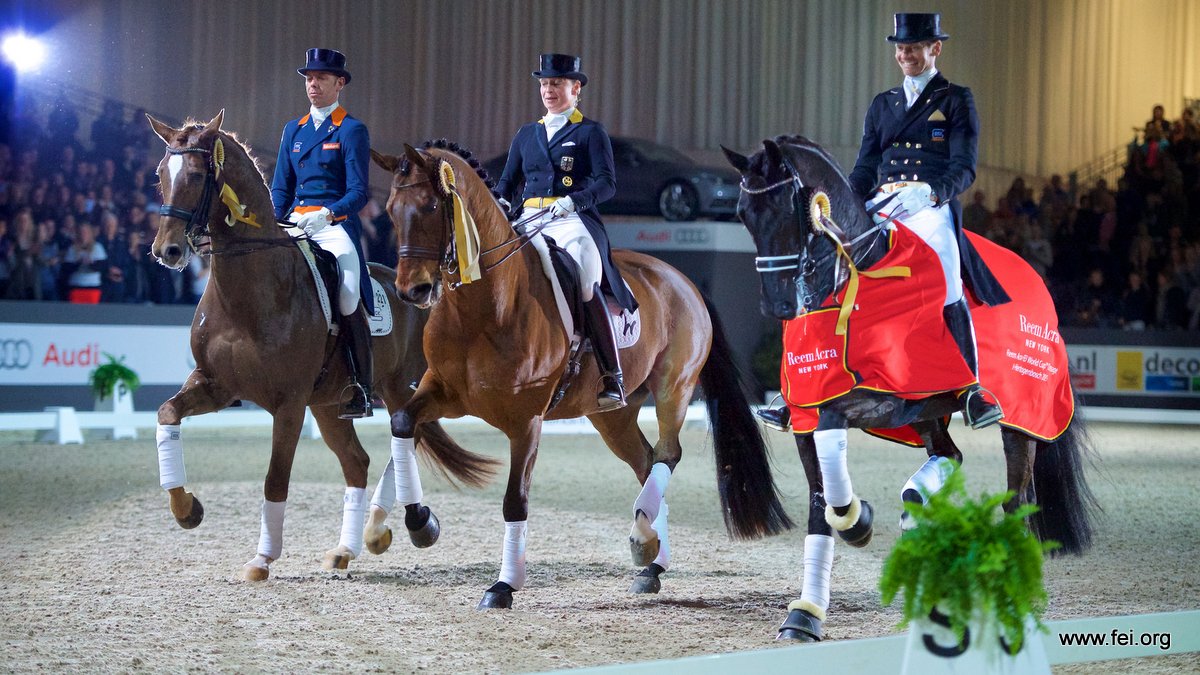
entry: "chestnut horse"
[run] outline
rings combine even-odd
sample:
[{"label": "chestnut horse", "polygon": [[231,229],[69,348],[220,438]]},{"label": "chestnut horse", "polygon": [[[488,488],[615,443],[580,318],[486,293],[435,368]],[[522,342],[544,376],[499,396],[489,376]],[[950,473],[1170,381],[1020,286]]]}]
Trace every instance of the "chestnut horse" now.
[{"label": "chestnut horse", "polygon": [[[325,554],[324,567],[342,570],[362,550],[368,458],[350,420],[338,419],[338,404],[350,394],[344,387],[349,374],[323,311],[310,268],[292,236],[276,223],[268,188],[252,156],[234,136],[220,130],[223,111],[207,123],[189,123],[178,130],[150,117],[151,126],[168,148],[158,167],[163,204],[152,252],[162,265],[181,270],[199,248],[212,257],[211,273],[191,328],[191,346],[196,365],[179,392],[159,407],[157,434],[161,485],[169,492],[170,510],[185,530],[198,526],[204,514],[201,502],[184,489],[185,477],[179,427],[182,418],[220,410],[243,398],[259,405],[273,416],[271,457],[265,481],[261,536],[256,556],[242,568],[245,580],[268,579],[270,563],[279,557],[290,472],[307,407],[311,409],[323,438],[340,462],[346,484],[341,542]],[[411,396],[410,386],[426,369],[419,345],[427,314],[399,302],[391,287],[392,270],[372,264],[371,273],[385,288],[388,301],[381,311],[390,312],[391,333],[373,338],[375,390],[393,412]],[[469,485],[482,485],[491,474],[491,460],[467,453],[433,453],[442,469]],[[436,536],[436,520],[429,516],[425,529],[414,536],[414,544],[429,545]],[[429,436],[444,434],[438,425],[426,425],[419,432]],[[393,481],[390,463],[380,484],[386,489]],[[375,507],[390,509],[394,504],[377,496]]]},{"label": "chestnut horse", "polygon": [[[761,432],[748,406],[731,353],[715,313],[688,278],[660,260],[626,250],[613,255],[640,306],[641,336],[635,344],[621,350],[621,362],[628,393],[628,406],[599,414],[596,404],[601,378],[593,356],[584,356],[581,370],[556,406],[551,403],[568,363],[572,337],[566,330],[533,236],[515,232],[468,153],[449,143],[449,150],[427,146],[422,152],[407,146],[404,158],[371,152],[376,163],[394,175],[387,210],[395,225],[399,256],[395,285],[404,301],[432,308],[423,343],[429,368],[410,401],[392,415],[393,436],[411,436],[415,426],[445,417],[477,416],[504,433],[510,441],[510,471],[502,508],[506,527],[499,580],[485,592],[479,608],[508,608],[525,579],[525,532],[531,478],[544,420],[588,417],[612,452],[628,464],[643,487],[634,504],[630,545],[635,566],[645,566],[635,578],[631,592],[657,592],[669,560],[665,495],[668,479],[683,453],[678,437],[697,383],[704,389],[714,441],[719,492],[727,527],[733,537],[750,538],[777,533],[792,526],[779,502]],[[462,243],[477,236],[482,276],[471,281],[459,263]],[[654,401],[660,439],[652,446],[636,423],[640,408],[651,396]]]},{"label": "chestnut horse", "polygon": [[[725,148],[726,157],[743,176],[737,214],[754,239],[757,252],[756,265],[762,276],[763,313],[785,321],[825,306],[826,299],[846,286],[851,270],[870,270],[888,252],[889,228],[875,225],[834,160],[816,144],[802,137],[780,137],[764,142],[764,148],[749,158]],[[810,509],[802,598],[793,602],[778,637],[806,641],[821,640],[828,603],[834,529],[850,545],[865,546],[872,536],[870,505],[853,494],[846,469],[846,428],[892,429],[910,424],[925,443],[930,459],[910,481],[901,497],[906,501],[924,501],[926,494],[940,486],[946,472],[963,460],[947,432],[945,418],[960,408],[954,392],[914,397],[856,388],[821,404],[815,430],[794,435],[809,485]],[[1082,418],[1064,415],[1070,423],[1047,438],[1032,435],[1006,420],[1001,423],[1008,488],[1014,495],[1004,507],[1010,512],[1023,503],[1036,503],[1041,509],[1030,518],[1029,526],[1038,539],[1058,541],[1063,552],[1080,554],[1090,546],[1092,534],[1091,511],[1097,507],[1084,477],[1084,457],[1091,453]],[[1043,288],[1007,288],[1016,303],[1034,297],[1050,302]],[[833,481],[845,499],[827,507],[828,484]],[[913,295],[893,298],[896,306],[915,302]],[[997,398],[1004,400],[1008,393],[996,382]],[[857,310],[851,299],[843,302]]]}]

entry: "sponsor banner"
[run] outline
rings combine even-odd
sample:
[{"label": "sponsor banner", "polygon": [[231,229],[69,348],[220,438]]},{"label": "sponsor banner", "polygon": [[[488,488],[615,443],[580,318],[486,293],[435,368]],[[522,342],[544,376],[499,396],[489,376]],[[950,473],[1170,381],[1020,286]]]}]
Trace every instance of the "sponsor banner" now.
[{"label": "sponsor banner", "polygon": [[1185,397],[1200,399],[1200,348],[1094,345],[1068,345],[1068,353],[1072,371],[1072,386],[1081,393]]},{"label": "sponsor banner", "polygon": [[123,363],[135,372],[144,385],[181,385],[194,367],[190,346],[190,325],[164,326],[0,323],[0,385],[86,385],[92,369],[108,361],[106,353],[118,358],[124,357]]},{"label": "sponsor banner", "polygon": [[696,222],[676,223],[648,220],[623,220],[609,217],[605,219],[607,224],[606,230],[612,247],[642,251],[690,251],[754,253],[756,249],[748,232],[739,222]]}]

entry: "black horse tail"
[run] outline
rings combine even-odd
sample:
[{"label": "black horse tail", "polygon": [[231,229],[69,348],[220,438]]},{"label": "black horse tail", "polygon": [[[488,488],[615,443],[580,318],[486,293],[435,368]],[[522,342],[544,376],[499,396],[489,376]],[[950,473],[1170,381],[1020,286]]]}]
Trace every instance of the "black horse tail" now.
[{"label": "black horse tail", "polygon": [[435,468],[452,483],[456,481],[470,487],[479,488],[486,486],[496,474],[501,462],[469,451],[457,444],[438,422],[427,422],[419,425],[415,436],[418,450],[423,450]]},{"label": "black horse tail", "polygon": [[1080,402],[1077,396],[1075,402],[1076,415],[1065,432],[1052,442],[1037,441],[1033,473],[1033,484],[1036,502],[1041,509],[1030,518],[1030,528],[1040,540],[1055,540],[1062,546],[1053,553],[1082,554],[1091,546],[1094,528],[1093,517],[1100,507],[1087,483],[1084,473],[1085,463],[1092,463],[1096,454],[1084,421],[1078,414]]},{"label": "black horse tail", "polygon": [[739,539],[753,539],[780,533],[794,527],[782,505],[772,476],[767,449],[760,426],[754,418],[742,386],[742,376],[735,362],[722,325],[712,304],[704,298],[713,328],[713,340],[709,356],[700,373],[713,439],[718,487],[725,524],[730,536]]}]

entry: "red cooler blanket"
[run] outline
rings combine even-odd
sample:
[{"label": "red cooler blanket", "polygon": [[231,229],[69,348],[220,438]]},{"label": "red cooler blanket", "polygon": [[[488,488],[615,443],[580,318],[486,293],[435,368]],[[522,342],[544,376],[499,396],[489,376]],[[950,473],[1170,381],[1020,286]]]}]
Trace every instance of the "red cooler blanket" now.
[{"label": "red cooler blanket", "polygon": [[[791,410],[793,431],[806,434],[817,428],[818,406],[854,389],[868,389],[910,399],[959,390],[975,382],[942,318],[944,282],[937,254],[901,224],[892,234],[890,251],[870,271],[889,270],[893,276],[861,277],[843,336],[835,329],[848,292],[844,286],[826,306],[785,323],[780,389]],[[1004,424],[1048,441],[1063,433],[1073,414],[1065,346],[1057,332],[1057,317],[1045,285],[1028,264],[1008,250],[968,232],[979,253],[1014,301],[998,307],[986,307],[968,297],[976,332],[983,386],[995,394],[1005,413]],[[905,444],[922,445],[914,431],[908,429],[873,429],[868,432]]]}]

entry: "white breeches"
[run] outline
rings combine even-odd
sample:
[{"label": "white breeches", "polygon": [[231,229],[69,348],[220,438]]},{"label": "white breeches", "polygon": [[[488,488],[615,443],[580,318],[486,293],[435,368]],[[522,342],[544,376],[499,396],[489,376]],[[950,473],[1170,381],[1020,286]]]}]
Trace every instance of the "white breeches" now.
[{"label": "white breeches", "polygon": [[333,254],[337,259],[340,278],[340,290],[338,299],[339,311],[343,316],[356,312],[360,299],[359,256],[349,234],[341,224],[334,223],[312,236],[312,240],[323,249]]},{"label": "white breeches", "polygon": [[960,254],[954,230],[952,213],[949,205],[943,204],[937,207],[922,208],[918,213],[905,215],[900,221],[916,234],[937,253],[943,269],[947,289],[945,305],[953,304],[963,297],[960,267]]},{"label": "white breeches", "polygon": [[[582,299],[586,302],[592,298],[594,285],[601,282],[603,271],[599,250],[579,215],[574,212],[552,220],[548,211],[539,219],[538,225],[545,225],[542,233],[550,237],[573,258],[579,267]],[[525,209],[521,215],[522,220],[532,214],[532,209]]]}]

